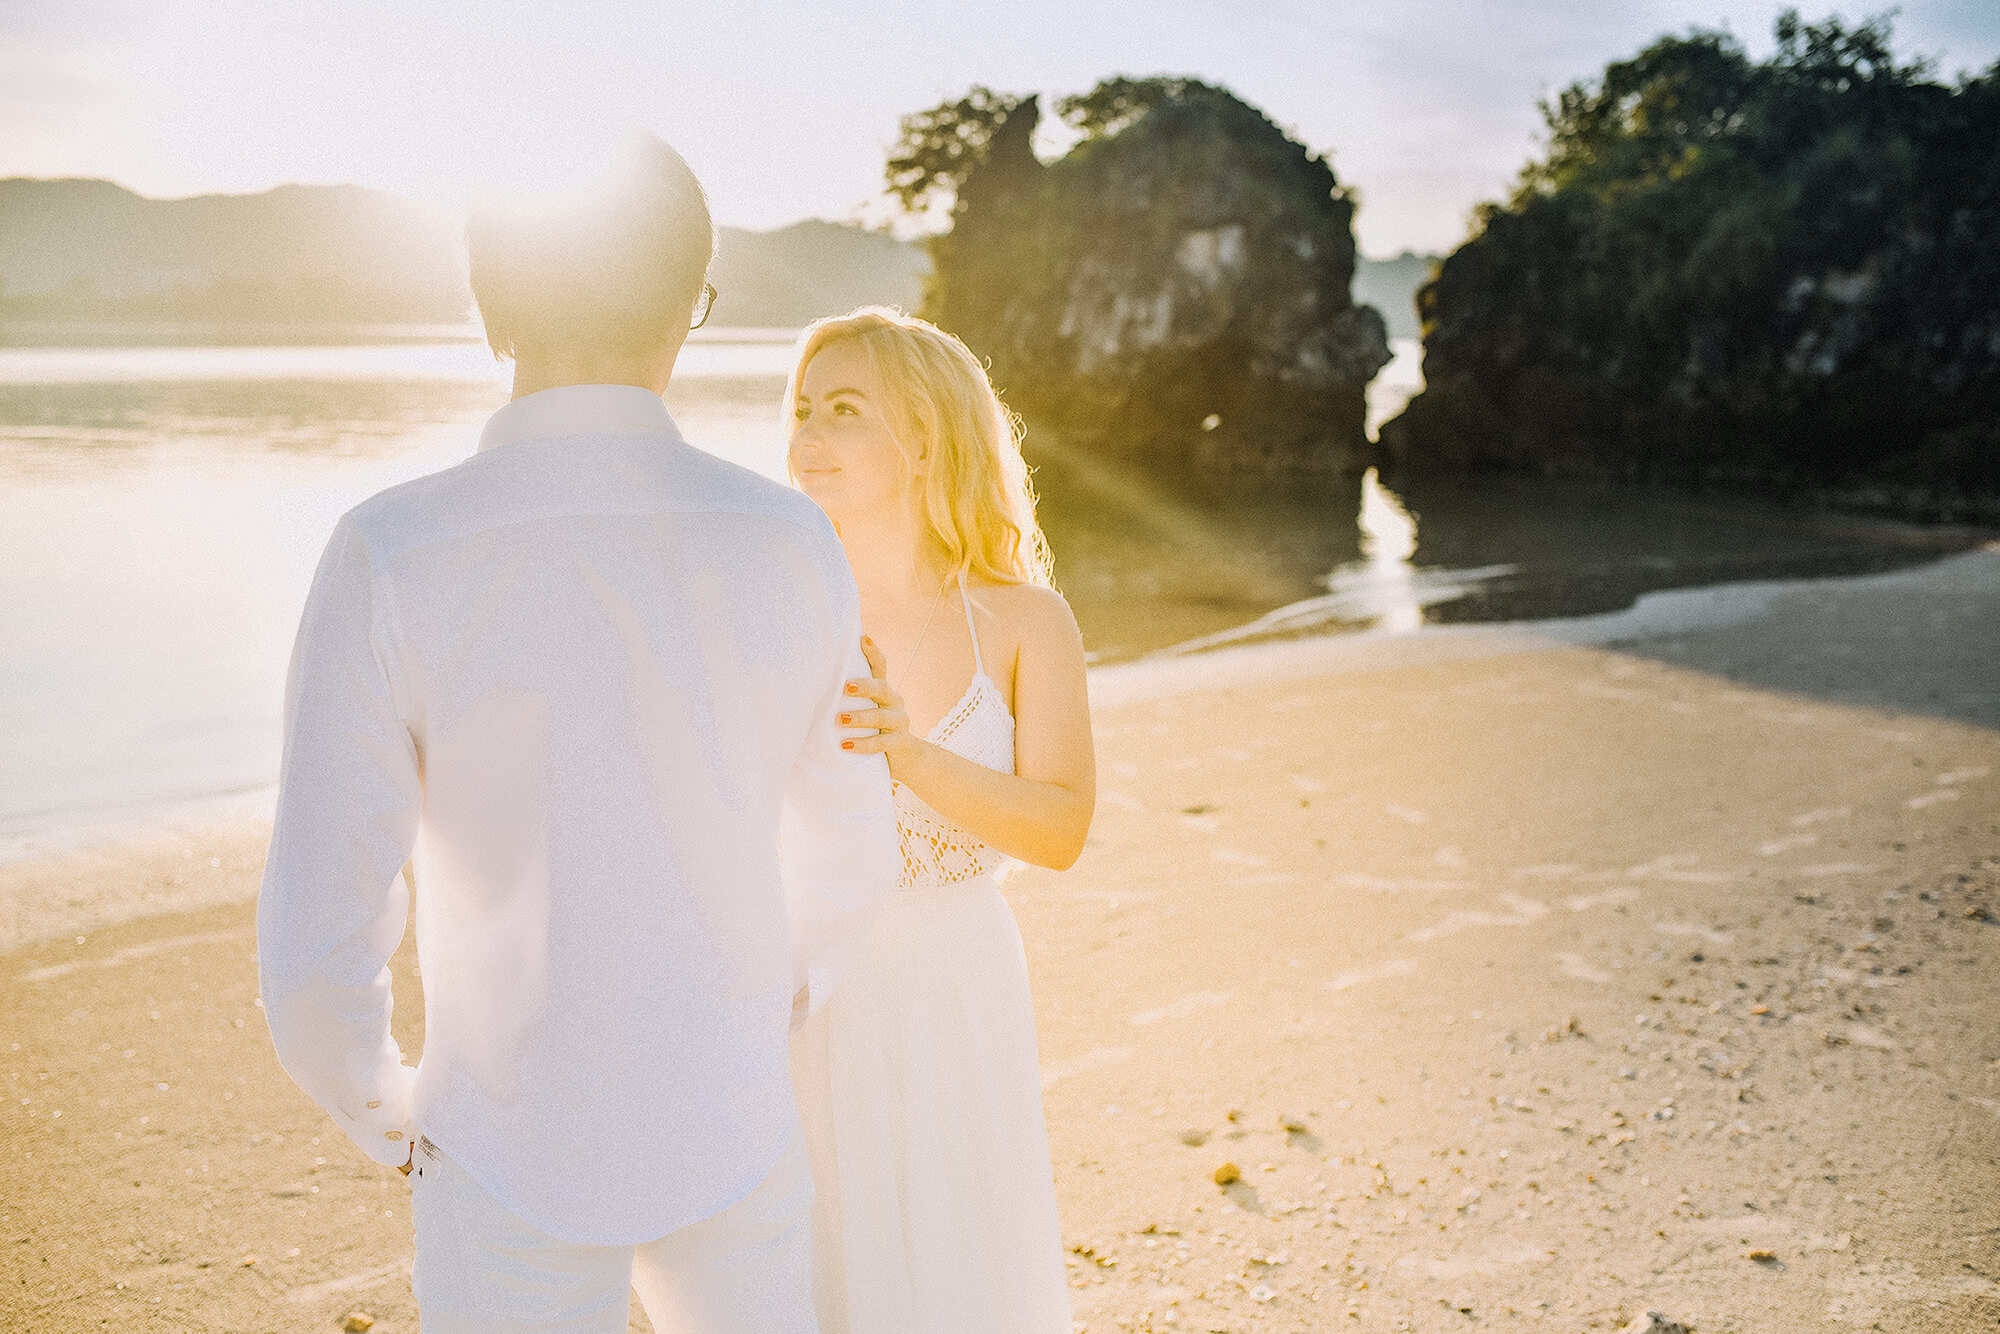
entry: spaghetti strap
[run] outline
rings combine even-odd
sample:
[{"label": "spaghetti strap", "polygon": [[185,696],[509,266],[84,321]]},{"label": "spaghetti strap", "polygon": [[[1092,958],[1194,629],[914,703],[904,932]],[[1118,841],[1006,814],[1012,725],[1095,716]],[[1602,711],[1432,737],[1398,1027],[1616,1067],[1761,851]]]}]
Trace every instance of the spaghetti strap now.
[{"label": "spaghetti strap", "polygon": [[963,569],[958,574],[958,584],[975,661],[975,676],[985,676],[973,614],[965,583]]}]

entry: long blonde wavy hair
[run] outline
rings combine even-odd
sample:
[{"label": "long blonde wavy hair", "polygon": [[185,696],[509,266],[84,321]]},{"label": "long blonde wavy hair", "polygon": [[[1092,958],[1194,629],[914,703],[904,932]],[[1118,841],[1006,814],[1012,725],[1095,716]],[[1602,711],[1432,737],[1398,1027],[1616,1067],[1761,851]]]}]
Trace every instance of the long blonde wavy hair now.
[{"label": "long blonde wavy hair", "polygon": [[1021,448],[1021,420],[1002,404],[982,364],[961,340],[926,321],[885,307],[863,307],[846,315],[821,319],[804,329],[782,407],[790,424],[806,369],[818,352],[835,343],[859,344],[887,401],[882,406],[910,476],[919,458],[930,460],[922,478],[917,510],[956,571],[1003,583],[1051,584],[1052,557],[1035,515],[1036,498]]}]

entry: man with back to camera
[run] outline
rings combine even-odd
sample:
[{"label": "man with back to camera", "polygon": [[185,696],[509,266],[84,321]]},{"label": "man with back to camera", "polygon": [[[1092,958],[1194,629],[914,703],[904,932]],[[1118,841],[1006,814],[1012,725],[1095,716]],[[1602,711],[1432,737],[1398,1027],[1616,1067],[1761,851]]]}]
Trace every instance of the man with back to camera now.
[{"label": "man with back to camera", "polygon": [[[412,1175],[416,1295],[425,1334],[626,1330],[632,1288],[661,1332],[811,1332],[808,1173],[788,1076],[787,1035],[797,1009],[823,999],[840,952],[901,868],[884,761],[842,750],[835,720],[844,680],[867,675],[856,591],[831,524],[807,497],[691,448],[660,400],[690,327],[706,315],[714,232],[701,187],[675,151],[634,131],[611,169],[575,200],[479,210],[466,229],[472,284],[493,350],[515,361],[513,401],[492,416],[467,462],[375,495],[338,522],[314,579],[293,653],[277,818],[257,912],[262,999],[281,1064],[374,1160]],[[411,1070],[390,1034],[390,958],[402,938],[409,897],[398,872],[413,852],[426,1025],[421,1065]]]}]

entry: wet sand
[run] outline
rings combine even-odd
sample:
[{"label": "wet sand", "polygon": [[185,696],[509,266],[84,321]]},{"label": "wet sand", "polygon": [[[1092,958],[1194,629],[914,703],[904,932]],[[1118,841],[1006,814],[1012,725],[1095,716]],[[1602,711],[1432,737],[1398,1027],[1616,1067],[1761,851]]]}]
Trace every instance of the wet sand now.
[{"label": "wet sand", "polygon": [[[1097,683],[1102,800],[1089,851],[1071,873],[1022,872],[1008,886],[1029,949],[1077,1322],[1089,1330],[1618,1329],[1650,1306],[1701,1331],[1991,1330],[2000,1316],[2000,616],[2000,551],[1891,576],[1649,599],[1624,619],[1366,641],[1307,641],[1101,675]],[[263,830],[239,822],[0,868],[0,919],[17,943],[0,961],[9,1084],[0,1172],[0,1327],[42,1330],[334,1330],[357,1310],[382,1331],[413,1331],[406,1188],[351,1147],[276,1069],[256,1006],[251,907]],[[422,1020],[407,947],[399,959],[399,1037],[416,1048]]]}]

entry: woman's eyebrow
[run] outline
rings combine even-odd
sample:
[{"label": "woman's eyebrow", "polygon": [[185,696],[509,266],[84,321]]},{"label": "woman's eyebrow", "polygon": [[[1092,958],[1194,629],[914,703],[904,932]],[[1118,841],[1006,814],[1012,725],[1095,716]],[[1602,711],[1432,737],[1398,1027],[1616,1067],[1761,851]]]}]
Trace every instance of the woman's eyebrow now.
[{"label": "woman's eyebrow", "polygon": [[[824,393],[821,397],[824,401],[830,401],[843,396],[857,398],[869,402],[868,396],[865,392],[854,388],[835,388]],[[812,402],[812,396],[802,391],[797,395],[797,402],[802,404]]]}]

